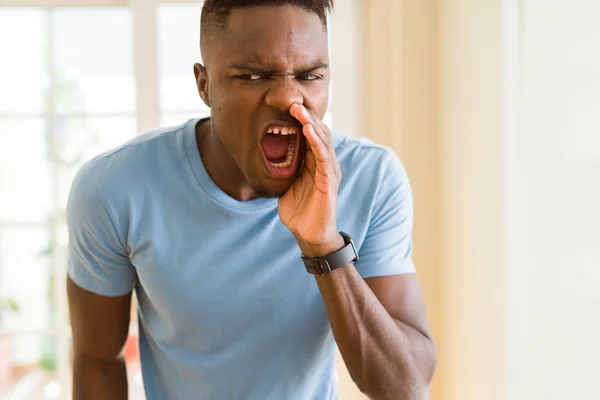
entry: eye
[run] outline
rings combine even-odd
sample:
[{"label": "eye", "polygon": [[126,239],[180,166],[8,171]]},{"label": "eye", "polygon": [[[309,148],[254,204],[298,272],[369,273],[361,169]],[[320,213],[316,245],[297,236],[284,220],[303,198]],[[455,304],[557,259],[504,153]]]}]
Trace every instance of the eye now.
[{"label": "eye", "polygon": [[246,74],[242,75],[239,75],[238,78],[242,80],[252,81],[256,81],[261,79],[264,78],[260,75],[256,74]]},{"label": "eye", "polygon": [[299,75],[297,78],[301,80],[307,81],[311,81],[318,80],[322,79],[322,76],[314,74],[306,74],[302,75]]}]

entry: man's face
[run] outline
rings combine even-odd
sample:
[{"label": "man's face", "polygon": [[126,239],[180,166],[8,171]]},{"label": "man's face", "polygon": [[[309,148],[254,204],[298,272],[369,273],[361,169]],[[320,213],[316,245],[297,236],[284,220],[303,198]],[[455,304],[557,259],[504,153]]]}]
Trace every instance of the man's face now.
[{"label": "man's face", "polygon": [[[283,195],[295,180],[302,167],[305,151],[305,140],[302,134],[302,126],[289,113],[290,106],[295,103],[303,104],[322,119],[328,106],[329,71],[328,42],[327,31],[320,18],[315,14],[294,6],[268,6],[235,9],[230,13],[228,25],[205,50],[206,70],[198,73],[206,74],[207,92],[206,98],[211,108],[212,128],[237,165],[256,194],[262,197],[271,197]],[[197,79],[200,85],[203,79]]]}]

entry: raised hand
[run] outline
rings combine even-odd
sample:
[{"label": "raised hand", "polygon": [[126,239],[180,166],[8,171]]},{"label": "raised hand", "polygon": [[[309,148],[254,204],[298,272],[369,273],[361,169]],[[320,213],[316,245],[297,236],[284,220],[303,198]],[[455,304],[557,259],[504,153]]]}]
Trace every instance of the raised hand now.
[{"label": "raised hand", "polygon": [[339,164],[336,157],[332,136],[327,126],[311,111],[302,105],[295,104],[290,107],[290,114],[303,124],[302,132],[307,142],[307,147],[303,169],[295,182],[290,188],[279,200],[279,214],[282,221],[294,235],[303,253],[308,257],[323,256],[331,253],[344,246],[343,238],[339,235],[336,225],[336,213],[338,189],[342,176]]}]

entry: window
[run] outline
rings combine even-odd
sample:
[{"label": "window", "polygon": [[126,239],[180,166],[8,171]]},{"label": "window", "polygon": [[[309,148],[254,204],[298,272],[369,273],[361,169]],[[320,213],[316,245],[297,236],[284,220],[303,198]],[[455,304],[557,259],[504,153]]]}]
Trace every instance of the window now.
[{"label": "window", "polygon": [[200,31],[199,19],[202,5],[196,4],[159,4],[156,10],[158,46],[159,105],[160,119],[158,123],[162,126],[170,126],[178,124],[185,120],[192,118],[210,116],[210,110],[199,97],[195,84],[193,70],[194,63],[201,62],[199,45]]},{"label": "window", "polygon": [[[167,0],[71,0],[68,7],[61,7],[62,0],[30,0],[27,7],[20,7],[21,0],[8,1],[1,4],[14,3],[14,8],[0,7],[0,54],[5,55],[0,66],[0,399],[68,399],[70,395],[70,333],[64,283],[68,240],[65,221],[65,207],[73,176],[83,163],[99,153],[117,146],[148,129],[179,124],[191,118],[208,116],[210,111],[199,98],[194,84],[193,63],[201,61],[199,47],[199,25],[201,1]],[[134,310],[126,354],[129,365],[131,399],[144,399],[137,349],[137,329]],[[331,111],[325,120],[331,125]]]},{"label": "window", "polygon": [[0,198],[0,396],[28,398],[64,398],[68,392],[69,368],[69,332],[64,291],[65,261],[67,239],[64,212],[72,178],[82,163],[104,150],[114,147],[136,134],[136,110],[131,9],[115,8],[0,8],[0,53],[9,55],[0,64],[0,185],[3,194]]}]

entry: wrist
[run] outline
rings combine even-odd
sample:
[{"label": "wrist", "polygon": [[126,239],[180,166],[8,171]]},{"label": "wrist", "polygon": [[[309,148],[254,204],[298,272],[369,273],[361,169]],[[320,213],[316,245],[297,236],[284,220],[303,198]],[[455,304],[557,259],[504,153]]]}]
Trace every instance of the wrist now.
[{"label": "wrist", "polygon": [[312,244],[305,242],[300,239],[297,239],[298,244],[304,256],[309,258],[324,257],[333,253],[341,249],[345,246],[345,242],[343,237],[338,233],[336,233],[335,237],[328,241],[322,244]]}]

